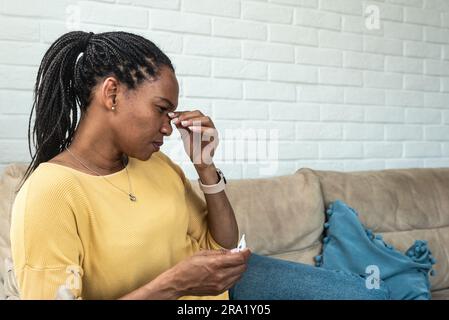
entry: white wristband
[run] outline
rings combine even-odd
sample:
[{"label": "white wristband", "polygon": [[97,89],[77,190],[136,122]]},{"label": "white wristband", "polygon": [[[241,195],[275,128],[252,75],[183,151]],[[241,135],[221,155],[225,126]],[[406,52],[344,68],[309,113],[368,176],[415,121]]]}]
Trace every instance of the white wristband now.
[{"label": "white wristband", "polygon": [[220,179],[218,183],[216,184],[210,185],[206,185],[202,184],[200,179],[198,179],[200,189],[206,194],[215,194],[225,190],[226,180],[223,174],[220,169],[217,168],[217,174]]}]

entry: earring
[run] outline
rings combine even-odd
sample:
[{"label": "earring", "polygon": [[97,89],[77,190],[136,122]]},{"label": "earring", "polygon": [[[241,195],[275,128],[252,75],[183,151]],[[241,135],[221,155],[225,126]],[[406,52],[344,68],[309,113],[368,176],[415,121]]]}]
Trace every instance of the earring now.
[{"label": "earring", "polygon": [[113,103],[112,108],[111,106],[112,111],[115,111],[116,107],[116,97],[113,97]]}]

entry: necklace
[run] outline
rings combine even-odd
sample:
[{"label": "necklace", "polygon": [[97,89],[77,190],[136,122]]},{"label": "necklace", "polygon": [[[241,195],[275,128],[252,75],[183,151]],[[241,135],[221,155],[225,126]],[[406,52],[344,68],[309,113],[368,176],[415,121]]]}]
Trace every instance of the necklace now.
[{"label": "necklace", "polygon": [[103,176],[91,169],[87,166],[78,158],[66,147],[65,148],[79,163],[85,167],[85,168],[101,177],[117,189],[123,192],[128,195],[130,200],[135,202],[137,199],[135,195],[133,194],[132,190],[131,183],[127,167],[122,158],[122,162],[125,168],[127,174],[129,185],[129,189],[130,191],[128,192],[116,186]]}]

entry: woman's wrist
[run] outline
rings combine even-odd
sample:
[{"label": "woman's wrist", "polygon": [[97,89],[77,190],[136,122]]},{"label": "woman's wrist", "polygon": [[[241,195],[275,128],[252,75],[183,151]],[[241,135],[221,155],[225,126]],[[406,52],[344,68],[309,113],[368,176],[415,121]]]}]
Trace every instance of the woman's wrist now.
[{"label": "woman's wrist", "polygon": [[219,180],[218,175],[217,177],[217,172],[216,168],[214,164],[211,164],[211,165],[205,168],[200,168],[202,169],[196,168],[199,177],[201,181],[204,185],[212,185],[216,184]]},{"label": "woman's wrist", "polygon": [[119,298],[119,300],[175,300],[182,296],[179,290],[177,290],[175,279],[172,272],[165,272],[150,282],[135,290]]},{"label": "woman's wrist", "polygon": [[183,295],[179,289],[177,283],[176,279],[175,274],[172,270],[168,270],[144,286],[146,291],[147,299],[150,300],[158,300],[156,299],[165,300],[175,300]]}]

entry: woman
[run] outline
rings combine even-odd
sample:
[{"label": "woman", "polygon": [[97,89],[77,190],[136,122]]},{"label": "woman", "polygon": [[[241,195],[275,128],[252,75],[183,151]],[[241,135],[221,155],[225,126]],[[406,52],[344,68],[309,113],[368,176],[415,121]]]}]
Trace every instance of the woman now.
[{"label": "woman", "polygon": [[[223,189],[224,177],[211,160],[218,140],[213,122],[199,111],[176,111],[179,88],[174,69],[169,58],[150,41],[140,36],[123,32],[90,33],[70,32],[57,39],[47,51],[40,66],[35,87],[35,103],[36,113],[33,136],[37,141],[36,150],[13,206],[11,236],[14,265],[21,298],[54,299],[61,288],[67,288],[76,298],[91,299],[252,299],[386,298],[383,291],[371,292],[364,287],[363,279],[331,271],[251,254],[248,249],[238,252],[228,250],[236,247],[239,233],[233,210]],[[181,169],[159,150],[164,138],[172,133],[172,123],[180,131],[185,149],[196,169],[206,202],[196,195]],[[336,281],[347,289],[343,292],[335,285]],[[81,110],[79,125],[77,107]],[[199,134],[200,143],[194,146]]]}]

